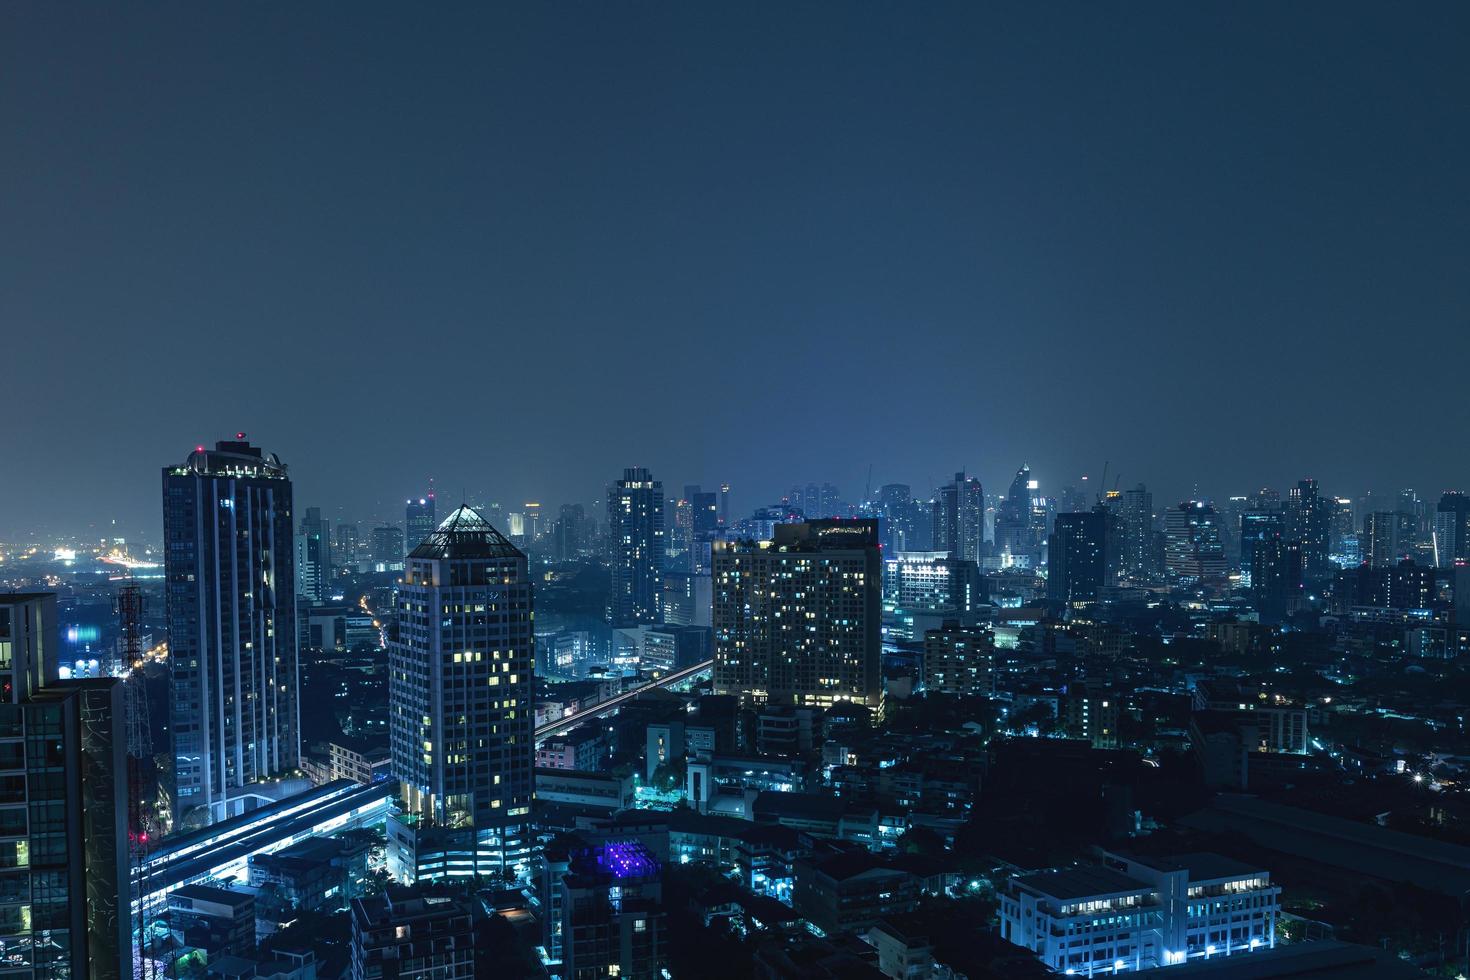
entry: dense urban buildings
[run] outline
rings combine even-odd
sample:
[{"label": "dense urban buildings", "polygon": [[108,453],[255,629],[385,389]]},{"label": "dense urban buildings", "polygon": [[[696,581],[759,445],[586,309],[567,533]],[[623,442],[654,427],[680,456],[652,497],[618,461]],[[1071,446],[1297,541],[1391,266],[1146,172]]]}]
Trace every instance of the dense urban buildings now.
[{"label": "dense urban buildings", "polygon": [[167,617],[172,688],[170,725],[174,764],[174,821],[217,819],[239,809],[256,783],[293,770],[299,762],[299,698],[292,486],[284,463],[245,440],[243,433],[210,449],[199,446],[183,463],[163,469],[163,527]]},{"label": "dense urban buildings", "polygon": [[1465,111],[1470,4],[1412,5],[891,5],[464,5],[428,18],[406,5],[2,5],[5,245],[0,277],[5,425],[0,440],[0,980],[1119,980],[1468,980],[1470,956],[1470,454],[1465,454],[1470,140]]}]

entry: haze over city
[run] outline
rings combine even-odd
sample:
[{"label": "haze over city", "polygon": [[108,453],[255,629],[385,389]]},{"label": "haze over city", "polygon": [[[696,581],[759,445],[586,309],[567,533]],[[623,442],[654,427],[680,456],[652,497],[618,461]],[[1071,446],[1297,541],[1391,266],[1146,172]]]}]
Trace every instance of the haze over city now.
[{"label": "haze over city", "polygon": [[386,518],[433,476],[448,497],[592,502],[626,465],[643,464],[674,484],[732,482],[742,509],[775,500],[797,482],[832,480],[853,500],[868,480],[907,483],[926,495],[962,466],[999,489],[1025,461],[1052,492],[1104,466],[1171,499],[1241,493],[1310,476],[1345,497],[1470,484],[1470,459],[1447,436],[1470,421],[1452,366],[1470,353],[1467,235],[1466,12],[1458,6],[1290,5],[1265,12],[1159,4],[1002,9],[940,4],[913,10],[825,5],[449,9],[206,6],[128,11],[13,4],[0,11],[1,111],[9,136],[0,167],[0,322],[14,347],[6,404],[45,425],[43,439],[12,424],[1,437],[0,534],[73,533],[111,521],[157,536],[156,468],[242,429],[290,463],[302,501],[329,501],[345,518]]}]

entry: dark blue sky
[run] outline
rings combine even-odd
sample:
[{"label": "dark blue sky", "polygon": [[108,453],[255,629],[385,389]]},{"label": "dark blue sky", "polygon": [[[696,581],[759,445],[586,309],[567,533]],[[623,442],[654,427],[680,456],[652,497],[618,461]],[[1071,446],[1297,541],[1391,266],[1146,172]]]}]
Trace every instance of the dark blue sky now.
[{"label": "dark blue sky", "polygon": [[670,486],[731,480],[742,512],[799,481],[832,480],[857,497],[867,476],[927,488],[963,464],[998,489],[1025,458],[1051,490],[1104,464],[1169,496],[1231,493],[1312,473],[1333,493],[1470,485],[1465,370],[1470,351],[1470,9],[1466,4],[833,4],[522,4],[460,10],[404,4],[164,4],[126,7],[10,3],[0,6],[0,325],[5,338],[0,535],[116,517],[135,532],[157,535],[159,467],[240,428],[292,465],[299,501],[351,516],[389,515],[430,474],[450,496],[592,500],[625,464],[647,464]]}]

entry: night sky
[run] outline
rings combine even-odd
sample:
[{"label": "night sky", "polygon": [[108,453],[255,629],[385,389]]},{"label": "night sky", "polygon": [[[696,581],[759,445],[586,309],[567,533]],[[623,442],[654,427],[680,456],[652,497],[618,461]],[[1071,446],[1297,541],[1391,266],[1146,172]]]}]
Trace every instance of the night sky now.
[{"label": "night sky", "polygon": [[0,4],[0,405],[0,536],[118,520],[131,536],[160,536],[159,468],[241,428],[292,466],[298,501],[346,518],[402,518],[402,499],[435,476],[443,498],[593,502],[625,465],[649,465],[669,488],[732,481],[740,513],[801,482],[831,480],[856,499],[868,476],[927,492],[963,465],[999,491],[1024,459],[1051,492],[1110,461],[1125,485],[1147,480],[1161,502],[1192,491],[1221,496],[1314,474],[1332,494],[1470,486],[1466,370],[1470,349],[1470,4],[969,4],[519,3],[495,11],[357,4],[58,5]]}]

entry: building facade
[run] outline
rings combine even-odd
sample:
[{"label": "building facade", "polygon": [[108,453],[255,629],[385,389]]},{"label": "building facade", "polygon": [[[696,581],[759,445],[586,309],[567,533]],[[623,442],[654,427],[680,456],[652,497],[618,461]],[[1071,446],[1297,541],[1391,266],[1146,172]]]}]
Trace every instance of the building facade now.
[{"label": "building facade", "polygon": [[171,672],[170,723],[176,785],[174,807],[176,827],[188,818],[212,821],[228,814],[249,785],[295,769],[299,762],[298,656],[291,483],[284,463],[244,440],[243,433],[235,441],[220,441],[212,451],[199,446],[183,464],[163,469],[166,600]]},{"label": "building facade", "polygon": [[1048,545],[1048,599],[1069,604],[1095,601],[1106,580],[1108,564],[1107,543],[1110,515],[1103,510],[1058,515]]},{"label": "building facade", "polygon": [[46,674],[58,652],[56,596],[45,593],[0,593],[0,784],[0,912],[0,939],[5,975],[36,980],[43,978],[86,977],[109,980],[132,976],[127,823],[128,798],[122,682],[111,678],[57,681]]},{"label": "building facade", "polygon": [[773,541],[716,542],[714,557],[714,692],[735,695],[747,704],[778,703],[825,705],[849,699],[877,707],[880,695],[881,564],[876,520],[831,520],[776,526]]},{"label": "building facade", "polygon": [[1274,946],[1280,889],[1270,883],[1270,873],[1212,854],[1198,853],[1163,859],[1104,853],[1102,866],[1043,872],[1010,879],[1001,890],[1001,937],[1033,952],[1044,965],[1062,975],[1093,976],[1128,973],[1202,959],[1246,954]]},{"label": "building facade", "polygon": [[967,478],[962,470],[955,474],[954,481],[938,489],[932,508],[932,523],[935,552],[945,552],[953,559],[977,562],[981,559],[984,547],[985,509],[983,489],[980,481],[973,477]]},{"label": "building facade", "polygon": [[662,597],[666,544],[665,538],[663,489],[646,468],[629,468],[607,493],[608,549],[612,574],[612,591],[608,612],[609,621],[615,628],[662,621]]},{"label": "building facade", "polygon": [[472,828],[490,867],[517,860],[533,794],[533,718],[532,676],[534,653],[532,590],[525,556],[472,508],[460,506],[410,552],[399,594],[399,634],[389,645],[389,726],[393,776],[398,779],[406,810],[428,825],[444,828]]},{"label": "building facade", "polygon": [[926,631],[924,637],[924,669],[925,687],[928,692],[985,697],[992,697],[995,691],[994,657],[995,645],[993,632],[979,626],[965,626],[956,621],[946,621],[941,628]]}]

